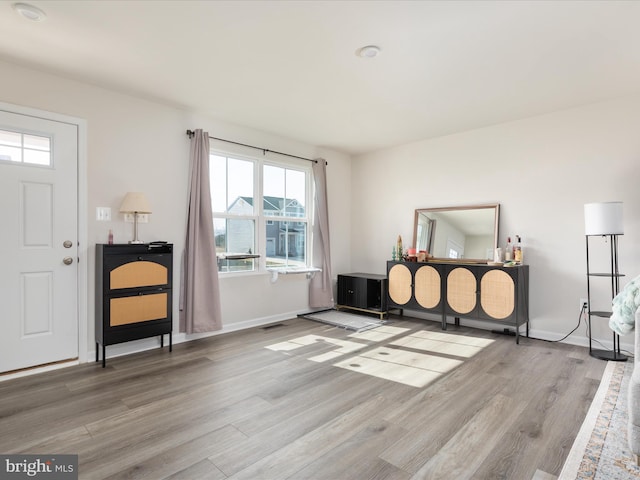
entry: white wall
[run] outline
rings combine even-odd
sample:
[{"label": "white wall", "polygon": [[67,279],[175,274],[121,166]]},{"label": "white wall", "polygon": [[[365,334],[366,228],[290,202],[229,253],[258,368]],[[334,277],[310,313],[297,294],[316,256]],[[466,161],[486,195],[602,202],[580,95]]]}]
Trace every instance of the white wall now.
[{"label": "white wall", "polygon": [[[88,317],[80,320],[88,323],[87,340],[90,360],[94,346],[94,243],[106,243],[109,228],[113,229],[115,243],[125,243],[132,238],[132,224],[125,224],[117,209],[126,191],[142,191],[147,194],[153,209],[149,223],[140,225],[140,238],[147,241],[164,240],[174,243],[174,333],[177,333],[180,256],[184,246],[186,211],[189,144],[186,129],[202,128],[216,136],[309,158],[320,156],[327,160],[330,219],[334,271],[348,270],[350,239],[350,210],[343,207],[349,203],[350,157],[343,154],[218,121],[174,107],[122,94],[0,61],[0,101],[78,117],[88,121],[88,180],[87,219],[89,245],[84,247],[89,266],[88,281]],[[308,310],[307,281],[303,275],[283,277],[275,283],[270,283],[268,275],[256,275],[221,279],[224,331],[285,318]],[[109,348],[114,353],[122,353],[152,345],[148,339]],[[113,221],[109,222],[96,222],[95,210],[98,206],[111,207]]]},{"label": "white wall", "polygon": [[[468,204],[501,203],[500,246],[504,246],[507,236],[521,235],[525,246],[524,259],[530,266],[530,313],[532,334],[547,338],[559,338],[574,328],[578,320],[579,299],[586,296],[586,277],[583,205],[589,202],[620,200],[624,202],[625,234],[620,240],[620,270],[628,275],[621,285],[640,274],[640,110],[640,96],[597,104],[425,141],[417,142],[353,158],[352,171],[352,269],[385,274],[385,261],[389,259],[397,235],[401,233],[406,246],[412,242],[414,209]],[[610,342],[612,334],[605,319],[596,319],[593,327],[594,337]],[[585,330],[583,326],[568,340],[579,343],[585,342]],[[602,287],[605,308],[610,296],[607,284]],[[629,335],[622,339],[623,345],[632,349],[633,338]],[[604,253],[608,254],[608,245],[602,245]],[[599,271],[607,271],[605,264]]]},{"label": "white wall", "polygon": [[[639,224],[640,192],[636,184],[640,176],[640,97],[627,98],[411,144],[351,159],[346,155],[215,120],[171,106],[121,94],[0,61],[0,101],[51,111],[88,120],[88,250],[89,271],[88,300],[88,348],[93,349],[93,244],[106,241],[108,229],[113,228],[116,242],[126,242],[131,236],[131,225],[123,222],[117,211],[123,194],[130,190],[146,191],[154,208],[150,223],[141,225],[140,236],[146,240],[162,239],[175,243],[175,322],[177,332],[177,296],[179,255],[183,247],[186,206],[189,143],[184,130],[202,127],[217,136],[307,157],[321,156],[327,159],[333,276],[355,270],[382,274],[398,234],[410,245],[414,208],[500,202],[501,206],[501,244],[508,235],[522,235],[525,246],[525,260],[531,267],[530,310],[533,334],[556,339],[573,328],[577,321],[579,298],[586,297],[583,203],[594,201],[622,200],[625,208],[625,234],[620,240],[620,265],[628,280],[640,274]],[[260,276],[224,278],[221,285],[225,329],[234,329],[265,321],[278,320],[307,309],[307,281],[292,275],[271,284],[267,275]],[[110,206],[115,220],[109,223],[95,222],[95,207]],[[608,341],[612,337],[604,321],[594,324],[594,336]],[[583,342],[584,328],[571,338]],[[628,346],[633,342],[628,335],[622,342]],[[136,348],[125,343],[121,351]]]}]

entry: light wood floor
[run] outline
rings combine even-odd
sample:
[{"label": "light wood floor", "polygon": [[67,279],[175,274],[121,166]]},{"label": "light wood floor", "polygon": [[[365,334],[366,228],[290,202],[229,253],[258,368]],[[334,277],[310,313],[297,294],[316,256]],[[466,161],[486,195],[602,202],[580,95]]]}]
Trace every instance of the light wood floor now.
[{"label": "light wood floor", "polygon": [[[443,341],[434,340],[441,331],[437,322],[394,319],[389,337],[380,340],[371,335],[351,336],[352,332],[302,319],[293,319],[271,328],[259,328],[176,345],[172,354],[160,349],[108,360],[106,370],[93,363],[0,383],[0,453],[79,454],[80,479],[144,478],[149,479],[320,479],[341,480],[394,479],[530,479],[537,475],[558,475],[598,386],[606,363],[590,357],[584,348],[525,339],[517,346],[513,338],[463,327],[450,327]],[[428,369],[427,355],[441,360],[442,370],[425,387],[410,386],[412,368]],[[483,344],[482,338],[494,340],[483,348],[472,347]],[[341,361],[346,368],[333,366]]]}]

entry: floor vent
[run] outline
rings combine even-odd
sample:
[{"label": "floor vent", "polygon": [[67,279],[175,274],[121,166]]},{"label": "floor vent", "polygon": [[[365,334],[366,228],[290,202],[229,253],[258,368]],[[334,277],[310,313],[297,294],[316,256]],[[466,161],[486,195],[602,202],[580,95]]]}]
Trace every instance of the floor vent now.
[{"label": "floor vent", "polygon": [[263,327],[261,328],[264,330],[268,330],[273,328],[285,326],[285,324],[281,323],[277,323],[279,324],[274,324]]}]

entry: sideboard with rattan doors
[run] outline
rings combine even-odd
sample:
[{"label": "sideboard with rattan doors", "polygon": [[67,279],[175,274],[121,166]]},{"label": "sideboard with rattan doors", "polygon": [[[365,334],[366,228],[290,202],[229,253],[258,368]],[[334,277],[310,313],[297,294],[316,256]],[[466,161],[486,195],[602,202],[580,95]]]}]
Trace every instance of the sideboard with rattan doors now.
[{"label": "sideboard with rattan doors", "polygon": [[529,279],[529,267],[525,265],[509,266],[492,266],[484,264],[469,264],[453,262],[400,262],[388,261],[387,266],[388,288],[388,307],[418,311],[438,315],[443,330],[447,329],[447,317],[453,317],[455,324],[459,326],[461,318],[483,321],[501,325],[506,328],[513,327],[515,331],[516,343],[519,343],[520,326],[526,325],[526,336],[529,335],[528,293]]}]

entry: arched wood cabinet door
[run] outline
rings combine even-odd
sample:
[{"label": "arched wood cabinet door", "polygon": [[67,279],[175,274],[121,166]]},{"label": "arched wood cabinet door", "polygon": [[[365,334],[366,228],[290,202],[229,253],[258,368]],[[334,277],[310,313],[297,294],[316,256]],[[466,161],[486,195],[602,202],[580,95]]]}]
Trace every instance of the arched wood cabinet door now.
[{"label": "arched wood cabinet door", "polygon": [[475,275],[469,268],[463,267],[455,267],[447,274],[447,302],[451,310],[455,313],[462,315],[468,314],[476,308],[477,302],[477,283]]},{"label": "arched wood cabinet door", "polygon": [[497,319],[504,319],[512,315],[515,309],[515,284],[513,278],[504,271],[496,269],[485,272],[480,281],[480,303],[483,310],[489,317]]},{"label": "arched wood cabinet door", "polygon": [[397,264],[389,269],[388,276],[388,289],[389,297],[396,305],[405,305],[410,301],[412,294],[412,274],[407,266],[401,264]]},{"label": "arched wood cabinet door", "polygon": [[420,267],[416,270],[414,284],[414,295],[417,302],[422,308],[433,309],[437,307],[441,300],[441,274],[432,266],[425,265]]}]

